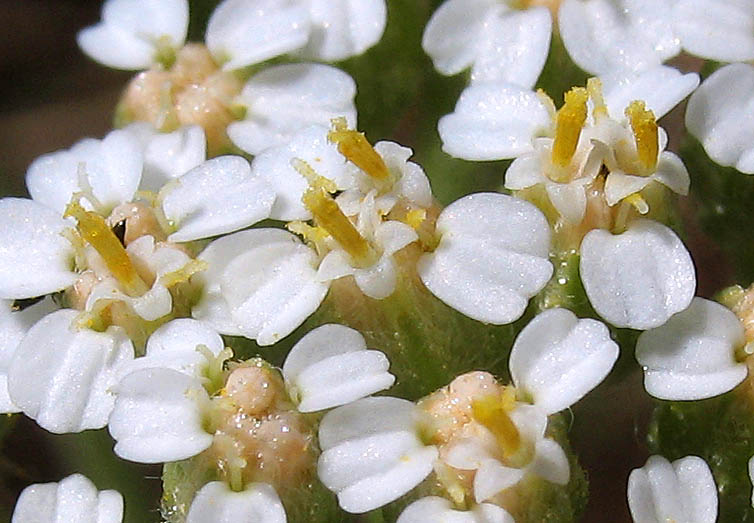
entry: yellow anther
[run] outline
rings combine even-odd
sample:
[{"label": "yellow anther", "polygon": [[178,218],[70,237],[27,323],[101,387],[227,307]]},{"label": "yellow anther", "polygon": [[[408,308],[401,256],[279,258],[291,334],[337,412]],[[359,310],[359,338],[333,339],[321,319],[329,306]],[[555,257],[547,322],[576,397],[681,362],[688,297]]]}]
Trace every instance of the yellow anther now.
[{"label": "yellow anther", "polygon": [[638,212],[643,215],[647,214],[649,210],[649,206],[645,199],[638,193],[633,193],[625,198],[624,200],[633,206],[636,210]]},{"label": "yellow anther", "polygon": [[165,274],[160,278],[160,282],[166,287],[169,288],[178,284],[186,282],[195,274],[204,271],[209,267],[206,261],[193,259],[195,260],[191,260],[178,270]]},{"label": "yellow anther", "polygon": [[165,70],[170,69],[176,60],[176,52],[172,45],[172,39],[168,36],[163,36],[155,40],[154,44],[156,49],[154,57],[154,62],[160,64]]},{"label": "yellow anther", "polygon": [[601,80],[597,77],[593,77],[588,79],[586,88],[593,104],[593,108],[592,115],[595,120],[608,115],[607,107],[604,100]]},{"label": "yellow anther", "polygon": [[521,445],[521,438],[518,430],[508,414],[514,405],[506,392],[501,395],[490,395],[472,402],[472,410],[473,416],[477,421],[488,429],[495,436],[499,446],[502,450],[504,458],[510,457],[518,451]]},{"label": "yellow anther", "polygon": [[125,249],[119,240],[108,226],[103,218],[94,212],[86,211],[75,199],[66,208],[64,217],[73,216],[78,221],[77,229],[82,238],[98,252],[105,262],[110,272],[122,284],[124,292],[132,296],[139,296],[145,293],[148,288],[136,271]]},{"label": "yellow anther", "polygon": [[422,225],[426,219],[427,214],[425,209],[415,209],[407,212],[404,219],[405,223],[410,226],[414,229],[418,229]]},{"label": "yellow anther", "polygon": [[641,174],[649,174],[655,171],[659,152],[658,129],[656,119],[652,111],[647,109],[643,101],[634,101],[629,104],[624,113],[629,119],[631,127],[634,133],[639,162],[646,172]]},{"label": "yellow anther", "polygon": [[588,94],[585,88],[575,87],[565,94],[565,103],[558,112],[556,118],[556,129],[552,155],[553,164],[564,168],[569,164],[575,152],[583,126],[587,116],[587,104]]},{"label": "yellow anther", "polygon": [[316,173],[316,171],[306,162],[298,158],[291,159],[291,164],[301,175],[305,177],[311,188],[321,189],[329,193],[333,193],[338,190],[337,185],[331,180]]},{"label": "yellow anther", "polygon": [[362,237],[348,217],[343,213],[335,200],[322,188],[311,187],[303,194],[302,201],[307,209],[311,212],[317,225],[323,229],[350,255],[352,263],[357,266],[364,267],[372,265],[376,259],[376,253],[367,240]]},{"label": "yellow anther", "polygon": [[336,118],[331,121],[333,130],[328,133],[328,140],[338,145],[338,151],[342,154],[349,160],[373,178],[386,181],[390,179],[390,173],[382,158],[375,150],[365,137],[364,134],[348,128],[344,117]]}]

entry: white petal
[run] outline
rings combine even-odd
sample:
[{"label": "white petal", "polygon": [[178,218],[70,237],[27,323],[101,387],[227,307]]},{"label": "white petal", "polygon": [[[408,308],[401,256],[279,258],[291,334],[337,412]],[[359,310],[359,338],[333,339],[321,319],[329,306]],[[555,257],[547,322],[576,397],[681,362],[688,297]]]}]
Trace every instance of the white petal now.
[{"label": "white petal", "polygon": [[[720,0],[678,0],[673,7],[673,27],[684,49],[689,53],[712,60],[728,62],[742,62],[754,60],[754,10],[751,3]],[[700,17],[700,12],[705,15]]]},{"label": "white petal", "polygon": [[541,165],[539,151],[527,154],[521,155],[516,158],[505,172],[505,188],[513,190],[519,190],[531,187],[540,183],[544,183],[550,180],[544,174]]},{"label": "white petal", "polygon": [[478,55],[473,66],[471,76],[472,82],[502,81],[530,89],[534,86],[544,66],[549,50],[552,31],[552,21],[549,9],[543,6],[530,8],[523,10],[505,10],[502,5],[488,12],[482,32],[479,36]]},{"label": "white petal", "polygon": [[412,149],[400,145],[394,142],[386,141],[380,141],[375,144],[374,149],[380,155],[393,176],[397,177],[394,190],[398,195],[406,198],[411,202],[422,207],[430,207],[434,201],[429,181],[422,167],[415,163],[407,160],[413,155]]},{"label": "white petal", "polygon": [[246,251],[229,262],[221,277],[221,291],[228,303],[233,317],[243,330],[245,336],[254,339],[261,345],[269,345],[278,341],[290,333],[318,308],[328,290],[328,285],[316,280],[316,253],[292,234],[281,231],[281,235],[267,235],[264,229],[256,229],[255,234],[243,238],[248,242]]},{"label": "white petal", "polygon": [[665,151],[661,153],[656,172],[651,176],[656,180],[678,194],[687,195],[690,187],[690,178],[685,166],[680,158],[676,155],[670,152]]},{"label": "white petal", "polygon": [[339,189],[346,189],[352,186],[354,182],[345,168],[345,159],[327,139],[328,129],[321,126],[313,125],[297,133],[292,140],[284,145],[267,149],[255,158],[252,164],[253,174],[266,180],[273,188],[277,197],[269,218],[286,221],[311,219],[311,215],[301,202],[301,198],[308,185],[306,178],[291,165],[291,161],[296,159],[305,161],[318,174],[335,182]]},{"label": "white petal", "polygon": [[495,505],[488,503],[484,503],[474,506],[471,510],[463,511],[453,509],[450,501],[444,498],[433,496],[429,496],[420,499],[410,504],[400,515],[396,523],[424,523],[429,522],[456,523],[514,523],[513,517],[505,510]]},{"label": "white petal", "polygon": [[531,441],[537,441],[543,439],[544,437],[548,422],[548,415],[543,409],[536,405],[525,403],[517,403],[514,409],[509,415],[523,439]]},{"label": "white petal", "polygon": [[674,400],[691,400],[708,398],[731,390],[747,376],[747,367],[745,363],[736,363],[734,351],[745,343],[743,327],[734,313],[720,304],[696,297],[688,308],[670,318],[663,326],[641,333],[636,346],[636,358],[643,367],[645,374],[645,387],[650,394],[661,399]]},{"label": "white petal", "polygon": [[710,158],[721,165],[738,167],[742,159],[749,158],[740,166],[742,171],[748,174],[754,174],[751,157],[754,151],[754,93],[754,67],[746,64],[731,64],[720,69],[707,78],[691,97],[688,104],[686,114],[686,127],[701,142]]},{"label": "white petal", "polygon": [[[751,482],[754,484],[754,456],[753,456],[749,459],[748,464],[748,474]],[[751,503],[754,508],[754,488],[752,492]]]},{"label": "white petal", "polygon": [[116,399],[112,388],[116,383],[121,365],[133,358],[133,346],[122,329],[113,326],[103,333],[87,330],[76,330],[71,324],[79,314],[76,310],[64,309],[48,315],[34,325],[19,345],[8,372],[8,385],[12,401],[43,428],[56,433],[73,432],[104,427]]},{"label": "white petal", "polygon": [[111,436],[116,440],[114,451],[121,458],[144,463],[156,463],[182,460],[200,453],[211,445],[213,437],[203,429],[203,414],[210,401],[206,391],[195,377],[165,368],[140,369],[122,378],[117,386],[117,398],[108,425]]},{"label": "white petal", "polygon": [[507,467],[503,465],[495,459],[489,459],[484,461],[474,476],[473,486],[475,499],[477,503],[484,501],[494,496],[498,493],[517,484],[524,476],[524,469]]},{"label": "white petal", "polygon": [[264,483],[250,483],[240,492],[232,491],[226,483],[218,481],[213,481],[203,486],[197,493],[191,505],[187,518],[187,523],[234,523],[238,522],[253,523],[286,523],[286,516],[284,508],[275,490],[271,485]]},{"label": "white petal", "polygon": [[586,190],[584,184],[570,182],[572,183],[547,183],[545,186],[548,197],[555,208],[566,220],[573,224],[579,224],[583,219],[586,209]]},{"label": "white petal", "polygon": [[187,0],[162,0],[158,2],[147,0],[106,0],[102,10],[102,22],[85,29],[78,34],[77,41],[84,52],[97,61],[114,68],[127,69],[147,69],[154,61],[157,50],[156,44],[159,40],[167,38],[168,44],[175,49],[181,46],[185,40],[188,27],[189,6]]},{"label": "white petal", "polygon": [[35,484],[25,488],[19,496],[12,518],[12,523],[66,523],[70,522],[87,523],[120,523],[123,519],[123,497],[115,490],[98,491],[95,485],[87,478],[80,474],[73,474],[56,483]]},{"label": "white petal", "polygon": [[235,145],[252,155],[258,155],[267,148],[284,144],[290,141],[297,132],[313,124],[329,127],[331,119],[344,116],[351,128],[356,127],[356,109],[354,103],[356,88],[355,81],[346,73],[329,65],[304,63],[279,65],[266,68],[251,78],[245,85],[237,101],[246,107],[246,116],[243,121],[231,123],[226,131]]},{"label": "white petal", "polygon": [[252,175],[249,163],[241,156],[221,156],[207,161],[179,178],[165,190],[162,206],[167,218],[175,222],[178,228],[168,239],[172,242],[184,242],[231,232],[253,224],[268,217],[276,195],[265,181]]},{"label": "white petal", "polygon": [[337,61],[361,54],[379,41],[384,31],[387,19],[385,0],[310,0],[308,4],[311,28],[308,44],[301,51],[304,57],[325,61]]},{"label": "white petal", "polygon": [[645,102],[647,108],[653,111],[654,115],[658,120],[690,94],[699,84],[699,76],[695,73],[682,73],[675,68],[664,66],[656,66],[637,73],[616,72],[602,77],[604,96],[610,116],[619,121],[625,119],[624,109],[634,100],[640,100]]},{"label": "white petal", "polygon": [[[168,182],[188,172],[204,162],[206,154],[206,140],[204,132],[200,126],[193,125],[183,127],[171,133],[154,133],[144,146],[144,170],[140,186],[142,190],[158,191]],[[132,130],[139,123],[126,127],[127,130]]]},{"label": "white petal", "polygon": [[462,313],[485,323],[503,324],[512,322],[522,314],[530,298],[542,289],[552,274],[552,266],[549,261],[550,229],[546,219],[538,209],[528,202],[498,193],[480,193],[461,198],[443,210],[437,222],[437,230],[441,237],[440,243],[434,252],[423,255],[417,266],[422,281],[435,296]]},{"label": "white petal", "polygon": [[670,228],[651,220],[639,219],[625,232],[616,236],[605,230],[593,230],[586,235],[581,245],[580,274],[589,300],[600,316],[617,327],[625,327],[644,330],[662,325],[674,314],[686,308],[693,298],[696,286],[695,270],[689,254],[682,242]]},{"label": "white petal", "polygon": [[472,84],[463,91],[453,113],[442,117],[437,125],[443,144],[443,150],[452,156],[469,160],[493,160],[517,157],[532,150],[532,138],[550,126],[550,115],[536,93],[510,84],[492,82]]},{"label": "white petal", "polygon": [[531,396],[535,405],[550,415],[574,404],[602,381],[610,371],[619,354],[619,347],[611,338],[607,327],[599,321],[588,319],[580,319],[566,309],[555,308],[541,312],[519,333],[511,351],[509,363],[511,374],[515,386]]},{"label": "white petal", "polygon": [[492,455],[495,449],[492,452],[481,438],[477,437],[458,438],[458,439],[445,448],[443,460],[446,464],[454,468],[465,470],[475,470],[480,468],[485,461],[493,457]]},{"label": "white petal", "polygon": [[535,448],[535,455],[533,460],[529,466],[531,472],[551,482],[561,485],[565,485],[569,482],[570,472],[569,463],[564,451],[556,441],[546,438],[541,440],[537,441]]},{"label": "white petal", "polygon": [[21,411],[11,400],[7,385],[7,372],[18,345],[33,324],[48,314],[59,308],[48,296],[43,300],[23,310],[12,311],[12,300],[0,300],[0,413],[12,413]]},{"label": "white petal", "polygon": [[283,366],[283,376],[291,394],[299,400],[298,410],[302,412],[311,412],[345,404],[390,387],[395,382],[395,377],[388,373],[389,362],[383,353],[373,350],[366,350],[365,340],[357,331],[341,325],[329,324],[317,328],[306,335],[291,349]]},{"label": "white petal", "polygon": [[26,171],[26,185],[31,196],[35,201],[53,209],[60,215],[62,215],[73,194],[80,191],[78,170],[81,159],[67,149],[43,155],[35,159]]},{"label": "white petal", "polygon": [[61,234],[69,225],[57,213],[31,200],[16,198],[5,198],[0,201],[0,298],[8,299],[36,297],[61,290],[73,284],[77,275],[72,271],[74,252],[72,245]]},{"label": "white petal", "polygon": [[713,523],[717,516],[717,490],[711,473],[705,461],[695,456],[689,456],[673,462],[672,466],[666,459],[660,456],[651,456],[643,468],[632,470],[628,482],[628,502],[632,517],[636,522],[661,523],[668,521],[687,521],[693,523]]},{"label": "white petal", "polygon": [[644,189],[652,180],[652,178],[644,176],[626,174],[618,171],[616,171],[609,174],[605,183],[604,191],[607,203],[612,207],[628,196]]},{"label": "white petal", "polygon": [[324,283],[350,275],[354,274],[356,270],[351,264],[348,254],[343,251],[337,250],[329,252],[322,260],[317,271],[317,281]]},{"label": "white petal", "polygon": [[299,3],[288,0],[259,0],[252,2],[245,0],[224,0],[213,12],[209,20],[205,37],[206,44],[215,59],[222,64],[224,70],[239,69],[300,48],[307,42],[310,27],[308,13]]},{"label": "white petal", "polygon": [[388,297],[394,292],[397,281],[397,271],[394,263],[391,257],[384,255],[375,264],[366,269],[356,269],[354,272],[354,278],[357,285],[363,294],[371,298],[380,300]]},{"label": "white petal", "polygon": [[571,58],[585,71],[595,74],[602,74],[615,70],[638,71],[657,65],[674,56],[680,51],[680,44],[673,32],[669,3],[654,0],[566,0],[560,6],[558,18],[561,36]]},{"label": "white petal", "polygon": [[437,449],[433,446],[425,447],[414,433],[407,432],[383,432],[378,434],[343,442],[336,446],[323,452],[318,460],[318,477],[330,489],[337,492],[340,506],[346,511],[352,513],[361,513],[378,508],[398,498],[420,483],[432,471],[433,463],[437,456]]}]

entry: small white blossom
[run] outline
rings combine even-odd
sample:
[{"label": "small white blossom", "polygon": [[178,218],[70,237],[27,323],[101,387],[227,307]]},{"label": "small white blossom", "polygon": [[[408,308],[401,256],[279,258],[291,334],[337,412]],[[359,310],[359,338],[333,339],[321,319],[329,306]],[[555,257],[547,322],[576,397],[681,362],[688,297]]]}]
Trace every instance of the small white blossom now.
[{"label": "small white blossom", "polygon": [[186,519],[187,523],[234,523],[240,521],[247,523],[286,523],[286,516],[284,508],[275,490],[271,485],[264,483],[252,483],[245,486],[244,490],[237,492],[231,490],[225,482],[214,481],[206,484],[197,492],[192,502]]},{"label": "small white blossom", "polygon": [[514,523],[513,517],[505,510],[495,505],[488,503],[484,503],[474,506],[471,510],[463,511],[453,509],[450,501],[436,496],[428,496],[412,503],[402,512],[396,523],[424,523],[428,521],[454,522],[461,523]]},{"label": "small white blossom", "polygon": [[662,326],[646,331],[639,336],[636,347],[636,358],[643,368],[645,375],[645,387],[650,394],[658,398],[668,400],[694,400],[703,399],[728,392],[747,377],[747,367],[745,363],[736,361],[735,351],[745,345],[744,328],[734,313],[718,303],[695,297],[688,308],[674,315]]},{"label": "small white blossom", "polygon": [[123,519],[123,498],[116,490],[98,491],[95,485],[87,478],[80,474],[73,474],[56,483],[35,484],[25,488],[19,497],[11,521],[13,523],[66,523],[70,522],[91,523],[120,523]]},{"label": "small white blossom", "polygon": [[717,518],[718,507],[717,488],[710,470],[706,462],[697,456],[688,456],[670,463],[664,457],[655,455],[650,457],[644,467],[632,471],[628,480],[628,502],[633,520],[637,523],[664,523],[668,521],[682,521],[692,523],[714,523]]},{"label": "small white blossom", "polygon": [[690,98],[686,113],[686,125],[690,133],[700,141],[709,157],[717,163],[724,166],[731,166],[746,174],[754,174],[754,94],[754,66],[746,64],[731,64],[720,69],[708,77]]}]

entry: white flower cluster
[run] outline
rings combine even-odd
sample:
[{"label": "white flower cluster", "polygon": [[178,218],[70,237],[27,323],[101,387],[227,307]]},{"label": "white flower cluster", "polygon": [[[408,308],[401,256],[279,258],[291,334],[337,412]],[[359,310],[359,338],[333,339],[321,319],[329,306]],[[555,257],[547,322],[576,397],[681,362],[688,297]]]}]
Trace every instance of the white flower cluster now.
[{"label": "white flower cluster", "polygon": [[[187,523],[286,522],[285,487],[304,477],[319,478],[346,512],[359,514],[378,509],[414,491],[398,523],[434,521],[512,522],[510,498],[533,477],[566,486],[572,475],[568,456],[551,421],[603,382],[620,354],[607,324],[549,304],[523,327],[510,350],[508,387],[483,370],[461,374],[446,386],[416,401],[376,394],[395,384],[386,354],[368,349],[363,334],[343,325],[325,324],[299,338],[279,370],[259,358],[236,362],[222,335],[245,337],[260,346],[276,344],[303,324],[332,294],[343,290],[378,308],[411,285],[479,324],[508,325],[525,315],[530,301],[551,283],[560,253],[574,253],[588,304],[610,327],[640,330],[635,352],[648,394],[663,400],[699,400],[728,392],[746,379],[747,327],[731,309],[696,295],[696,270],[684,243],[661,219],[665,193],[688,194],[690,175],[656,121],[691,94],[685,124],[717,163],[754,174],[754,70],[749,62],[726,65],[704,80],[662,64],[683,50],[709,59],[740,63],[754,61],[754,4],[738,0],[527,0],[446,0],[425,27],[422,44],[438,71],[449,76],[470,68],[470,84],[437,126],[446,154],[472,161],[511,159],[503,185],[511,194],[487,192],[466,195],[443,207],[436,201],[423,168],[410,160],[414,151],[390,140],[370,144],[356,129],[355,81],[343,71],[320,63],[292,63],[261,68],[262,62],[286,54],[298,59],[336,61],[363,53],[381,38],[388,16],[384,0],[223,0],[211,15],[203,44],[186,44],[189,14],[187,0],[105,0],[101,22],[79,33],[79,46],[91,57],[111,67],[142,71],[121,102],[128,126],[36,159],[25,176],[30,197],[0,199],[0,413],[22,412],[53,433],[109,428],[118,457],[142,463],[169,463],[209,455],[214,479],[197,489],[185,516]],[[628,502],[634,521],[715,521],[718,491],[707,463],[693,455],[671,463],[654,455],[628,478]],[[82,475],[72,475],[57,484],[31,485],[18,500],[12,521],[122,521],[124,500],[114,491],[100,491]],[[597,77],[566,93],[562,107],[534,87],[547,59],[553,28],[576,64]],[[215,154],[232,148],[246,156]]]}]

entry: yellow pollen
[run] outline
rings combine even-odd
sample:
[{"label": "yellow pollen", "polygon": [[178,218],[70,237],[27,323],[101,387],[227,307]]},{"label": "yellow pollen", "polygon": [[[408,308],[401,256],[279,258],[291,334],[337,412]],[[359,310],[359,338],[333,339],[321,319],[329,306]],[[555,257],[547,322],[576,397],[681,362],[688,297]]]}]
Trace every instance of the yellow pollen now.
[{"label": "yellow pollen", "polygon": [[644,101],[634,101],[629,104],[624,113],[629,119],[635,137],[637,152],[641,166],[645,169],[647,174],[654,172],[656,168],[659,151],[658,134],[658,127],[653,111],[646,109]]},{"label": "yellow pollen", "polygon": [[73,216],[78,222],[77,229],[81,237],[95,249],[103,259],[112,275],[121,283],[126,293],[132,296],[138,296],[143,294],[149,289],[137,273],[125,249],[119,240],[108,226],[103,218],[94,212],[86,211],[75,199],[66,208],[64,217]]},{"label": "yellow pollen", "polygon": [[507,390],[500,395],[489,395],[472,402],[473,417],[481,424],[491,431],[503,452],[504,457],[508,458],[517,452],[521,445],[521,439],[518,430],[508,414],[515,404],[515,397],[511,398]]},{"label": "yellow pollen", "polygon": [[575,87],[565,94],[565,103],[558,112],[556,118],[556,130],[552,153],[552,162],[561,167],[567,166],[571,160],[575,152],[583,126],[587,116],[587,104],[588,94],[585,88]]},{"label": "yellow pollen", "polygon": [[388,169],[380,155],[378,154],[362,133],[347,128],[347,124],[345,118],[341,117],[332,120],[333,130],[328,133],[328,140],[336,144],[340,153],[370,176],[378,180],[389,180],[390,174]]},{"label": "yellow pollen", "polygon": [[414,209],[406,213],[404,220],[404,222],[410,226],[414,229],[418,229],[422,225],[426,219],[427,214],[425,209]]}]

